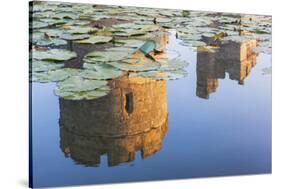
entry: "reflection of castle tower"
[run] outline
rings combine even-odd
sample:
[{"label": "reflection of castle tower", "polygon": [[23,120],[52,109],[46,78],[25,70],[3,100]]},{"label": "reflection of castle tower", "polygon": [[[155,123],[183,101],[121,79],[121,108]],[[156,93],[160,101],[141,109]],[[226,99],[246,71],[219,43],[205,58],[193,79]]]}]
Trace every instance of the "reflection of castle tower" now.
[{"label": "reflection of castle tower", "polygon": [[248,75],[253,66],[256,64],[256,54],[252,51],[256,46],[256,40],[251,40],[241,43],[233,42],[229,41],[228,43],[221,45],[219,49],[215,52],[197,52],[197,83],[196,96],[203,98],[208,99],[210,93],[215,92],[218,86],[218,78],[224,79],[226,71],[229,75],[229,78],[233,80],[237,80],[239,84],[244,84],[244,80]]},{"label": "reflection of castle tower", "polygon": [[67,156],[68,155],[78,163],[89,165],[99,165],[101,154],[107,154],[109,166],[113,166],[123,162],[128,162],[134,160],[136,151],[140,150],[143,159],[159,151],[161,147],[161,142],[167,130],[167,121],[168,117],[166,99],[166,82],[146,79],[132,79],[125,76],[121,78],[113,80],[110,84],[113,89],[108,95],[94,100],[86,101],[75,101],[60,99],[60,126],[61,148]]}]

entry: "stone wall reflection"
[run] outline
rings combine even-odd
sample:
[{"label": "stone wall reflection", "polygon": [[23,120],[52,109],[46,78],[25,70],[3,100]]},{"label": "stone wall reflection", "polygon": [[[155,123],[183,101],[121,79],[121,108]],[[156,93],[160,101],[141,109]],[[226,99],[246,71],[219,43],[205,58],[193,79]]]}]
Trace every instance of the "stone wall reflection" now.
[{"label": "stone wall reflection", "polygon": [[60,146],[65,155],[70,157],[77,163],[89,166],[99,166],[101,155],[106,154],[109,166],[114,166],[124,162],[134,161],[136,152],[140,150],[142,159],[152,155],[161,149],[161,143],[166,133],[168,125],[168,118],[166,98],[166,81],[157,81],[148,79],[134,78],[129,78],[125,76],[118,79],[113,80],[109,83],[113,89],[108,95],[94,100],[89,100],[75,101],[60,99]]},{"label": "stone wall reflection", "polygon": [[231,80],[236,80],[239,84],[243,85],[245,79],[249,74],[252,68],[256,63],[256,54],[252,51],[257,45],[257,40],[251,40],[241,43],[234,42],[230,42],[221,45],[217,52],[213,53],[209,52],[197,52],[197,82],[196,95],[201,98],[208,99],[210,94],[216,91],[219,85],[218,79],[224,79],[227,72]]}]

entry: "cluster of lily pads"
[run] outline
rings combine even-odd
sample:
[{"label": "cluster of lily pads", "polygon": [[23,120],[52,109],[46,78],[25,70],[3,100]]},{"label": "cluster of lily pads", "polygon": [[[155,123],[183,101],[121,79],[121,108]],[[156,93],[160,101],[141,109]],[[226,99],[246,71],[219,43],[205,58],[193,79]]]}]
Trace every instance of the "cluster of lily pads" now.
[{"label": "cluster of lily pads", "polygon": [[[270,53],[271,45],[271,18],[264,16],[220,14],[205,12],[158,9],[111,6],[49,2],[33,2],[30,8],[31,18],[30,26],[31,32],[30,43],[32,47],[31,53],[30,70],[32,82],[58,82],[54,93],[63,98],[72,100],[91,99],[103,96],[109,93],[108,81],[126,74],[130,77],[140,77],[161,80],[176,79],[187,76],[185,68],[188,64],[177,57],[166,56],[164,44],[155,39],[162,35],[167,35],[168,29],[175,29],[178,37],[184,45],[189,45],[197,49],[210,50],[216,47],[205,42],[203,37],[210,37],[215,41],[226,42],[230,40],[241,41],[251,38],[259,39],[261,45],[254,50],[258,52]],[[83,69],[65,67],[66,62],[77,59],[78,54],[68,47],[74,43],[78,45],[98,46],[106,43],[106,48],[97,48],[83,56]]]}]

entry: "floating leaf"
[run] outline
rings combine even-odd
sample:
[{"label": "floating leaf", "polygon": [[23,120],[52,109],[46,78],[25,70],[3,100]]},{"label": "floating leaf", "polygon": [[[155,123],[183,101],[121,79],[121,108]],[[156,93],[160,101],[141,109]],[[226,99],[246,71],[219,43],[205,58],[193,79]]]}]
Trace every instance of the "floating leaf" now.
[{"label": "floating leaf", "polygon": [[91,36],[88,34],[66,34],[68,33],[64,34],[60,37],[63,39],[68,40],[80,40],[89,38]]},{"label": "floating leaf", "polygon": [[31,62],[32,68],[32,72],[43,72],[52,70],[56,70],[61,68],[65,65],[64,64],[60,64],[48,61],[32,60]]},{"label": "floating leaf", "polygon": [[127,47],[138,48],[142,46],[142,45],[146,42],[142,40],[128,39],[126,40],[117,40],[115,41],[115,45],[116,45],[120,46],[119,45],[123,47]]},{"label": "floating leaf", "polygon": [[168,72],[162,71],[154,71],[144,72],[130,73],[129,77],[141,77],[153,79],[158,80],[173,80],[185,77],[187,76],[187,72],[183,70],[178,70],[174,71],[166,71]]},{"label": "floating leaf", "polygon": [[160,67],[158,70],[161,71],[173,71],[183,69],[188,66],[188,63],[185,61],[184,61],[177,59],[173,59],[171,60],[167,60],[169,61],[162,63],[164,62],[161,62],[161,66]]},{"label": "floating leaf", "polygon": [[45,29],[46,28],[38,30],[42,33],[45,33],[47,36],[52,37],[60,37],[63,33],[64,31],[61,29],[51,29],[49,28]]},{"label": "floating leaf", "polygon": [[153,61],[145,62],[140,61],[142,60],[136,59],[127,59],[126,62],[113,62],[107,63],[121,70],[128,71],[146,71],[155,70],[159,68],[160,66],[161,65],[157,62],[151,62]]},{"label": "floating leaf", "polygon": [[96,28],[84,26],[85,27],[77,26],[65,26],[64,28],[66,33],[71,34],[87,34],[96,32],[98,29]]},{"label": "floating leaf", "polygon": [[83,79],[81,76],[73,76],[63,81],[58,83],[57,86],[58,88],[56,89],[61,91],[68,92],[74,92],[91,91],[97,89],[106,85],[107,83],[106,81],[96,80]]},{"label": "floating leaf", "polygon": [[31,25],[31,27],[35,29],[39,28],[43,28],[48,26],[48,24],[44,22],[37,21],[33,21]]},{"label": "floating leaf", "polygon": [[106,64],[92,64],[84,63],[83,68],[87,70],[83,70],[80,75],[81,76],[84,78],[89,79],[95,79],[99,80],[108,79],[113,79],[118,77],[124,74],[123,73],[123,72],[116,68],[110,65]]},{"label": "floating leaf", "polygon": [[156,23],[166,23],[171,22],[173,21],[169,18],[163,18],[159,17],[161,18],[156,18]]},{"label": "floating leaf", "polygon": [[130,52],[122,51],[116,51],[109,50],[105,51],[96,51],[88,53],[85,57],[84,60],[89,63],[92,62],[109,62],[122,60],[129,56],[131,54]]},{"label": "floating leaf", "polygon": [[106,36],[91,36],[90,38],[77,41],[77,43],[88,44],[98,44],[110,42],[112,39],[112,37]]},{"label": "floating leaf", "polygon": [[[72,76],[77,76],[80,74],[81,70],[82,69],[66,68],[62,68],[60,69],[56,69],[58,70],[52,69],[47,70],[49,71],[41,72],[35,72],[33,69],[31,75],[32,81],[37,82],[45,83],[48,82],[55,82],[64,80]],[[57,64],[58,63],[54,63],[52,64]],[[49,63],[51,64],[53,63]]]},{"label": "floating leaf", "polygon": [[50,49],[52,50],[42,51],[36,50],[32,51],[32,58],[40,60],[44,60],[59,61],[63,61],[71,59],[76,57],[77,56],[75,52],[73,52],[63,49]]},{"label": "floating leaf", "polygon": [[109,93],[109,90],[100,90],[98,89],[90,91],[85,91],[77,92],[69,91],[65,91],[57,89],[55,89],[54,94],[64,99],[69,100],[92,100],[100,97],[105,96]]},{"label": "floating leaf", "polygon": [[41,46],[48,46],[52,45],[57,46],[64,45],[68,44],[66,43],[68,42],[62,39],[56,38],[51,39],[53,38],[44,38],[46,39],[37,40],[35,43],[36,45]]}]

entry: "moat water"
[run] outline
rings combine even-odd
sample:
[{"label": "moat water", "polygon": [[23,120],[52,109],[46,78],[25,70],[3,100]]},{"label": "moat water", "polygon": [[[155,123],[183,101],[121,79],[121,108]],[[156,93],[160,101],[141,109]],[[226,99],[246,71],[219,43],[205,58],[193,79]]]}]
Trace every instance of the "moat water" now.
[{"label": "moat water", "polygon": [[[87,133],[87,129],[83,130],[83,126],[89,121],[96,121],[87,112],[100,111],[83,102],[79,105],[61,101],[53,92],[56,83],[41,84],[32,82],[32,137],[33,179],[35,187],[44,186],[72,185],[157,180],[204,177],[271,173],[271,74],[263,74],[263,69],[271,65],[271,55],[261,53],[253,56],[245,61],[235,61],[227,54],[212,63],[211,57],[196,52],[188,47],[180,45],[180,41],[172,33],[167,49],[177,51],[183,59],[190,63],[186,69],[188,73],[187,77],[177,80],[167,81],[162,89],[167,92],[164,96],[159,94],[159,102],[165,106],[165,101],[167,117],[158,117],[162,128],[128,136],[124,135],[114,138],[98,136],[85,136],[76,132],[66,131],[59,124],[65,124],[82,123],[78,127]],[[130,103],[125,106],[126,111],[142,112]],[[141,123],[147,121],[145,116],[137,121]],[[152,113],[159,110],[147,107]],[[148,88],[141,91],[148,92],[154,88]],[[79,108],[72,113],[71,107]],[[97,123],[102,125],[101,120],[96,119]],[[118,145],[122,151],[114,149]],[[129,102],[129,95],[124,98]],[[114,124],[107,128],[114,128]],[[104,107],[101,102],[100,107]],[[153,101],[158,100],[154,97]]]}]

